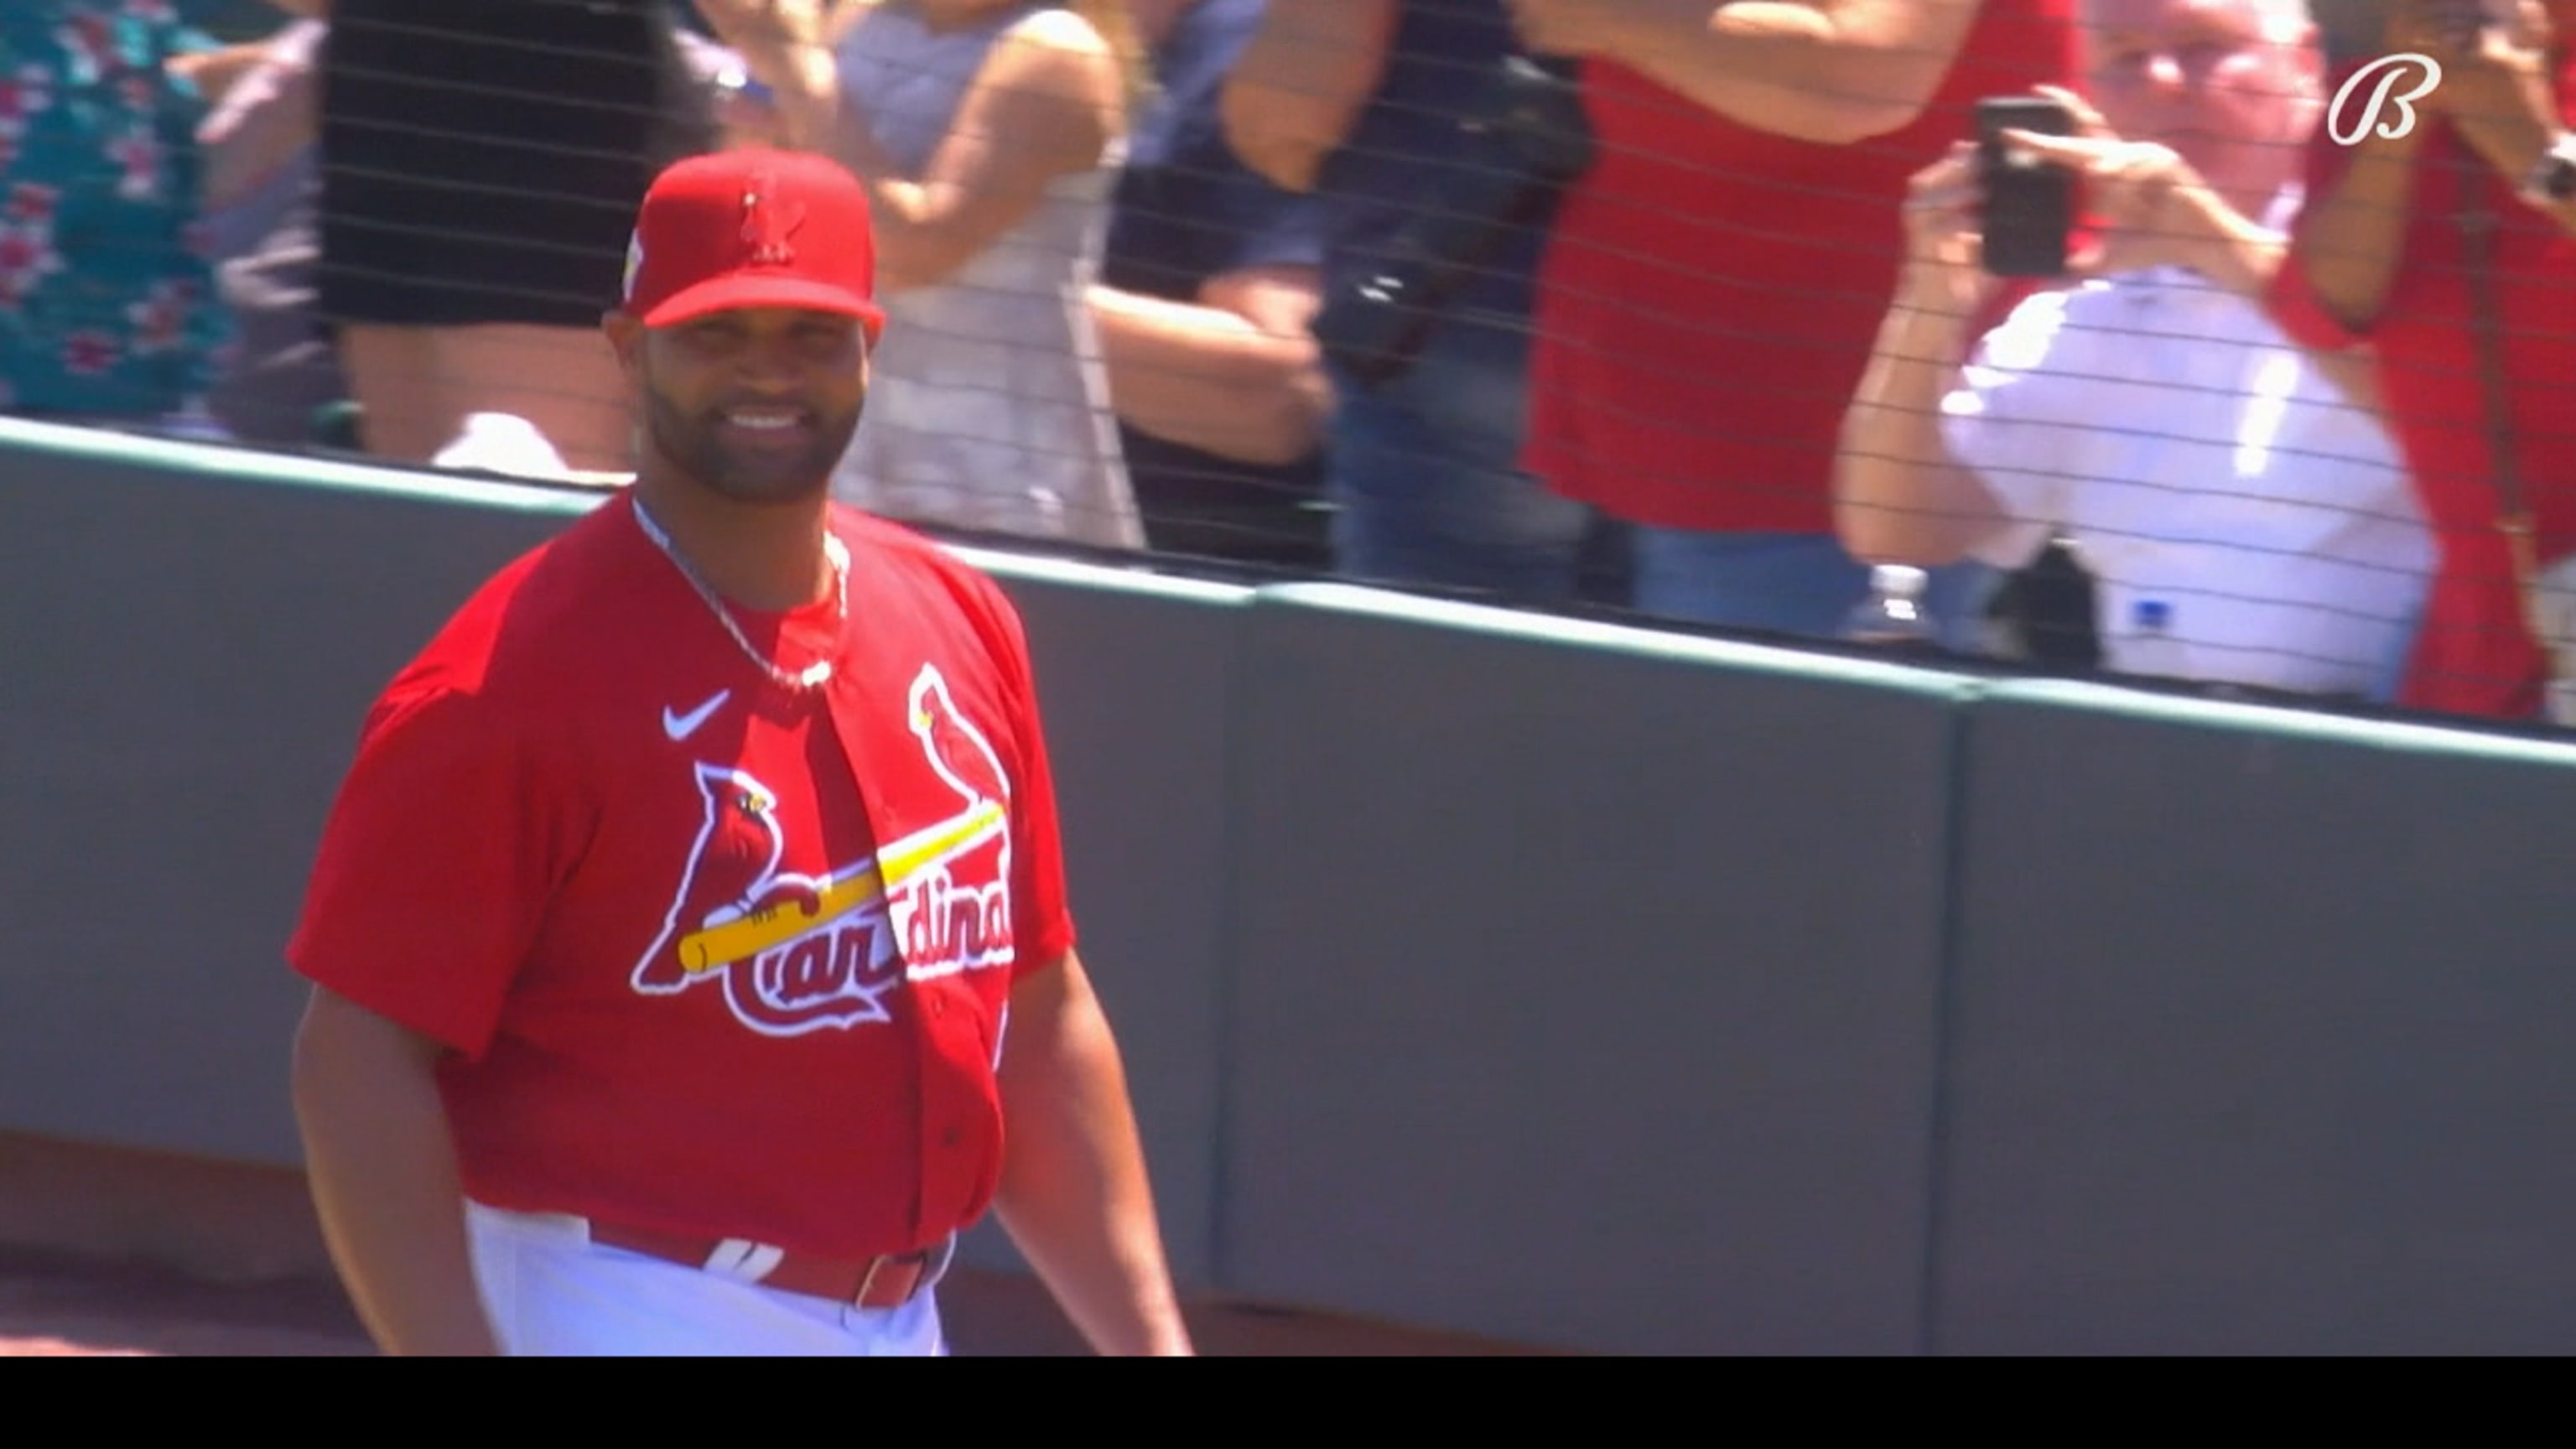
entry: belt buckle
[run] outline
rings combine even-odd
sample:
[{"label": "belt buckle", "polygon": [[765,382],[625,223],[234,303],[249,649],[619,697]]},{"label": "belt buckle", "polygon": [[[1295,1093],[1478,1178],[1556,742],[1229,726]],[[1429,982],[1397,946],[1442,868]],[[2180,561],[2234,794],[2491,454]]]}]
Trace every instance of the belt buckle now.
[{"label": "belt buckle", "polygon": [[901,1255],[880,1255],[872,1258],[852,1299],[853,1305],[865,1308],[869,1294],[881,1270],[889,1264],[920,1265],[920,1273],[902,1303],[890,1305],[887,1311],[907,1305],[935,1287],[943,1278],[954,1257],[958,1235],[952,1233],[945,1236],[938,1247]]},{"label": "belt buckle", "polygon": [[864,1309],[868,1306],[869,1293],[880,1271],[890,1259],[882,1255],[871,1258],[852,1301],[852,1305]]}]

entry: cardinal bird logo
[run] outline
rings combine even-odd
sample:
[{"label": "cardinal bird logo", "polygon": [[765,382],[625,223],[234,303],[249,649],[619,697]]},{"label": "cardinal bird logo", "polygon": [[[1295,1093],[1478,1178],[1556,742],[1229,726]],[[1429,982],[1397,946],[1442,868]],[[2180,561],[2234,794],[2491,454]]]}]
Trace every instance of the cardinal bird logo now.
[{"label": "cardinal bird logo", "polygon": [[987,739],[958,711],[945,680],[935,668],[925,667],[910,687],[909,722],[912,733],[921,741],[933,770],[970,803],[1007,803],[1010,789],[1000,761]]},{"label": "cardinal bird logo", "polygon": [[924,665],[908,691],[908,723],[932,775],[958,796],[959,809],[881,846],[875,855],[814,876],[781,870],[792,830],[813,828],[783,811],[778,793],[740,767],[694,764],[701,821],[662,927],[631,973],[633,991],[665,998],[717,981],[735,1018],[758,1034],[780,1038],[893,1020],[886,999],[902,982],[1009,965],[1014,959],[1009,886],[1008,778],[986,735],[965,717],[936,667]]},{"label": "cardinal bird logo", "polygon": [[797,257],[791,240],[806,221],[807,209],[802,202],[778,197],[776,176],[764,172],[753,177],[743,196],[744,219],[741,236],[753,265],[791,267]]}]

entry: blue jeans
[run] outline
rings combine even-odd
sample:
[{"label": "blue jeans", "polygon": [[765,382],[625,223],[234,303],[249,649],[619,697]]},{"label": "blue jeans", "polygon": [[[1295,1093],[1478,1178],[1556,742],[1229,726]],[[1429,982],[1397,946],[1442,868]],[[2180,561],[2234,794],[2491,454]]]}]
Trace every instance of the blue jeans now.
[{"label": "blue jeans", "polygon": [[[1853,611],[1869,594],[1869,567],[1853,559],[1832,536],[1770,533],[1711,533],[1639,526],[1633,530],[1634,606],[1642,613],[1724,627],[1815,638],[1838,638]],[[2003,575],[1990,565],[1971,560],[1930,571],[1924,601],[1942,645],[1960,653],[1981,653],[1985,611]]]},{"label": "blue jeans", "polygon": [[1332,535],[1337,571],[1366,581],[1441,586],[1494,593],[1516,603],[1560,604],[1576,596],[1595,515],[1588,506],[1559,497],[1516,466],[1525,424],[1526,333],[1517,327],[1480,325],[1466,317],[1437,328],[1411,371],[1372,390],[1333,370],[1337,409],[1330,442],[1329,489],[1337,507]]}]

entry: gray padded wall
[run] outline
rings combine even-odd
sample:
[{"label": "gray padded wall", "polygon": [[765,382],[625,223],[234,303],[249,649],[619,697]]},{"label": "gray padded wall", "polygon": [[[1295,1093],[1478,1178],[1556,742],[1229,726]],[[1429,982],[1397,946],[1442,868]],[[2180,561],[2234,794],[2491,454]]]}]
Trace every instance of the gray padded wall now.
[{"label": "gray padded wall", "polygon": [[2568,1353],[2576,1345],[2576,1051],[2576,749],[2414,729],[2385,730],[2071,684],[2002,686],[1975,711],[1967,769],[1934,1348],[1948,1353]]},{"label": "gray padded wall", "polygon": [[[281,960],[323,818],[373,694],[484,574],[563,526],[578,497],[468,485],[408,496],[383,487],[391,474],[302,467],[297,486],[266,481],[267,460],[13,424],[0,428],[0,794],[0,917],[16,923],[0,1030],[0,1128],[283,1164],[301,1160],[286,1095],[288,1046],[304,993]],[[368,488],[314,486],[312,479],[366,479]]]},{"label": "gray padded wall", "polygon": [[[1104,588],[1103,571],[968,553],[1004,584],[1021,610],[1030,641],[1055,771],[1081,955],[1118,1035],[1145,1147],[1167,1251],[1184,1290],[1212,1283],[1223,932],[1227,832],[1224,793],[1232,650],[1245,590],[1135,575]],[[961,1246],[963,1260],[987,1266],[1024,1267],[997,1227],[988,1221]]]},{"label": "gray padded wall", "polygon": [[[1189,1287],[1570,1347],[1617,1351],[2314,1352],[2576,1351],[2576,1166],[2576,972],[2576,746],[2342,722],[2073,684],[1999,683],[1322,587],[1261,593],[979,555],[1021,603],[1047,704],[1084,947],[1125,1046],[1175,1267]],[[317,466],[0,421],[0,917],[19,923],[0,1021],[0,1129],[292,1164],[285,1049],[304,994],[280,961],[321,821],[369,700],[474,583],[596,501],[593,496]],[[969,1256],[1015,1262],[988,1230]]]},{"label": "gray padded wall", "polygon": [[1907,1352],[1918,1345],[1951,741],[1959,681],[1887,667],[1402,601],[1324,585],[1267,592],[1250,609],[1237,712],[1239,907],[1221,1256],[1227,1286],[1255,1298],[1326,1304],[1453,1330],[1603,1351]]}]

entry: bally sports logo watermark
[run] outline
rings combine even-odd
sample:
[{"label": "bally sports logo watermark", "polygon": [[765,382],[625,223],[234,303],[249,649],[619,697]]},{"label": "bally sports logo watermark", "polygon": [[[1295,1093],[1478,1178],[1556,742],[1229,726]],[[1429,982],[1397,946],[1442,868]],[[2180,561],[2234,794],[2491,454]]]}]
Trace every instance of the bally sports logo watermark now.
[{"label": "bally sports logo watermark", "polygon": [[[2358,145],[2374,128],[2381,139],[2401,140],[2415,129],[2419,116],[2414,103],[2432,94],[2442,82],[2442,68],[2434,58],[2417,52],[2381,56],[2358,69],[2339,88],[2330,102],[2325,119],[2330,139],[2346,147]],[[2356,124],[2346,124],[2364,82],[2375,80]],[[2393,105],[2398,113],[2394,119],[2381,121],[2382,113]],[[2415,82],[2412,89],[2396,93],[2410,78]]]}]

